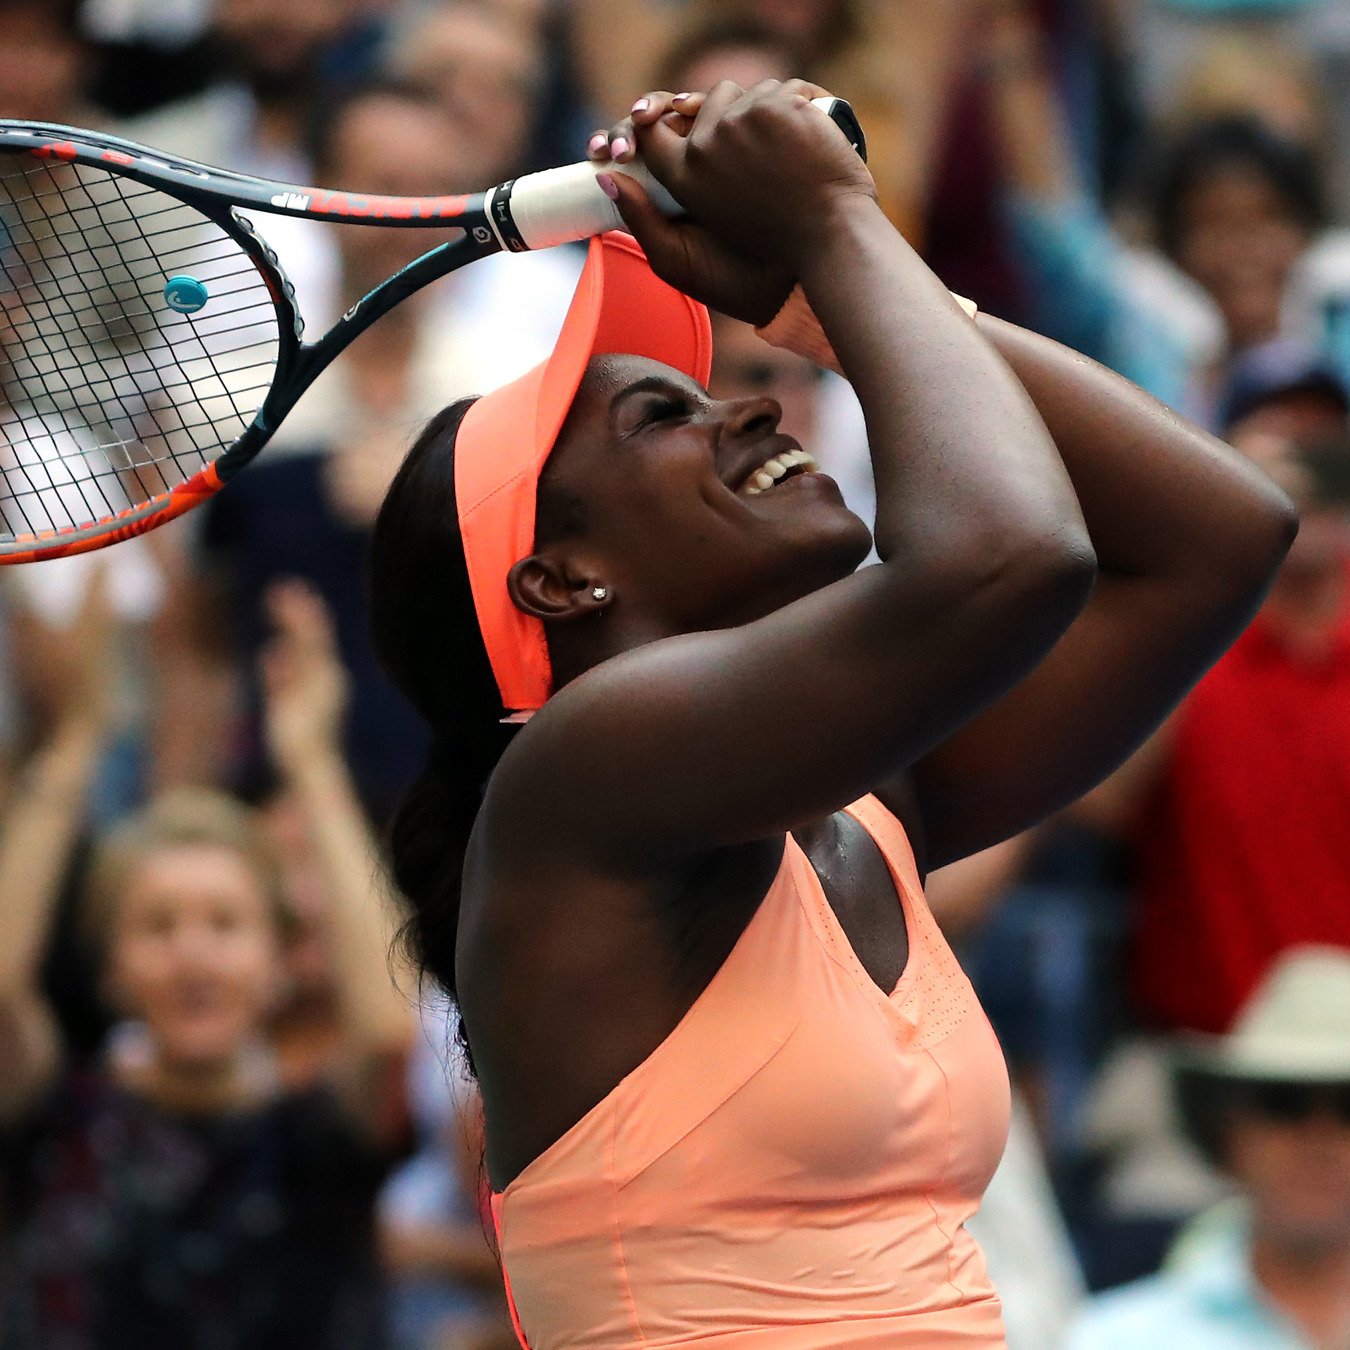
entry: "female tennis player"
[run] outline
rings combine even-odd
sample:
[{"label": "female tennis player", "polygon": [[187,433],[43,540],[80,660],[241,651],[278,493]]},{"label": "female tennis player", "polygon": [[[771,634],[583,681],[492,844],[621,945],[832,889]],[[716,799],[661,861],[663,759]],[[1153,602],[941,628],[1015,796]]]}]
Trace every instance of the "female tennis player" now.
[{"label": "female tennis player", "polygon": [[[994,1035],[923,902],[922,874],[1007,837],[1075,798],[1121,761],[1246,624],[1296,528],[1291,505],[1258,471],[1109,372],[1034,335],[962,310],[879,212],[868,172],[798,81],[683,101],[653,93],[610,141],[630,140],[698,223],[664,221],[618,173],[608,182],[648,260],[625,235],[596,240],[557,348],[547,364],[502,391],[445,409],[423,432],[387,495],[373,545],[373,617],[384,661],[436,730],[436,747],[395,828],[396,864],[426,968],[458,998],[487,1113],[486,1158],[506,1275],[530,1350],[642,1346],[999,1347],[1003,1339],[997,1298],[964,1225],[1001,1156],[1008,1116],[1008,1080]],[[877,483],[876,566],[862,568],[870,532],[778,424],[773,400],[712,401],[705,302],[765,324],[799,281],[768,335],[838,359],[865,407]]]}]

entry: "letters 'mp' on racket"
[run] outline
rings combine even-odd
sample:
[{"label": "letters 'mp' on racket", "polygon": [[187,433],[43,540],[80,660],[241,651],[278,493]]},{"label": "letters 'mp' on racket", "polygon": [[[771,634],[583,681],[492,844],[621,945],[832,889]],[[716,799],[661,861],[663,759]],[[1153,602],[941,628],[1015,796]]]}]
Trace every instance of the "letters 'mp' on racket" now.
[{"label": "letters 'mp' on racket", "polygon": [[[278,184],[210,168],[101,134],[45,124],[0,121],[0,563],[31,561],[99,548],[161,525],[206,500],[253,459],[321,371],[381,315],[430,282],[491,253],[548,247],[623,226],[616,209],[595,181],[596,165],[583,163],[526,176],[469,196],[391,198]],[[356,224],[460,231],[381,284],[316,341],[306,343],[293,289],[247,211]],[[847,102],[817,99],[860,154],[866,155],[861,131]],[[676,215],[680,208],[641,165],[610,166],[640,179],[660,209]]]}]

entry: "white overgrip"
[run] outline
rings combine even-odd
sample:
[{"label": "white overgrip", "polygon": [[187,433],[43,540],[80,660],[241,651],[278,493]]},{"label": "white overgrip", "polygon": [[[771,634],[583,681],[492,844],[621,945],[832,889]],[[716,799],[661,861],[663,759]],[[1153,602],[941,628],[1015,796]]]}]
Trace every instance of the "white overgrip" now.
[{"label": "white overgrip", "polygon": [[[523,176],[512,184],[509,211],[516,230],[529,250],[551,247],[625,226],[615,206],[595,180],[599,172],[623,173],[640,183],[658,209],[671,218],[686,213],[639,159],[628,163],[598,163],[587,161]],[[830,96],[812,99],[814,106],[833,118],[836,106],[851,112],[843,101]]]},{"label": "white overgrip", "polygon": [[598,172],[621,172],[641,183],[655,204],[667,215],[682,215],[682,209],[641,162],[623,164],[584,162],[523,176],[512,185],[509,207],[512,220],[524,244],[531,250],[549,247],[625,227],[615,205],[595,180]]}]

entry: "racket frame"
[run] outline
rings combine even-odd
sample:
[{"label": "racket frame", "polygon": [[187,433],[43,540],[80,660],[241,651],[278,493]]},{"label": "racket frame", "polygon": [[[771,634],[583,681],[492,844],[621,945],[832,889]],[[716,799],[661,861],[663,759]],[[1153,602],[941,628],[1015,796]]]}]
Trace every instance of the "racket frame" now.
[{"label": "racket frame", "polygon": [[[480,194],[415,198],[353,193],[279,183],[204,165],[107,134],[38,122],[0,121],[0,156],[25,153],[51,165],[78,164],[119,176],[175,198],[221,229],[251,259],[268,291],[278,324],[277,359],[271,385],[251,424],[214,459],[177,485],[129,508],[72,529],[0,536],[0,565],[89,551],[150,530],[202,504],[257,456],[304,392],[340,352],[384,314],[412,294],[458,268],[502,250],[522,253],[624,226],[615,206],[594,182],[601,165],[584,162],[507,181]],[[463,236],[430,250],[372,289],[313,344],[303,341],[304,326],[292,287],[274,252],[242,210],[345,224],[414,228],[460,228]],[[837,124],[857,153],[866,161],[866,141],[848,103],[827,96],[812,101]],[[602,166],[640,181],[660,210],[676,215],[682,209],[640,162]]]},{"label": "racket frame", "polygon": [[[180,483],[133,506],[72,529],[21,534],[0,533],[0,566],[90,551],[148,531],[199,506],[255,458],[302,395],[332,360],[389,310],[435,280],[506,247],[524,248],[507,225],[507,244],[489,219],[491,200],[503,190],[460,196],[409,198],[337,192],[278,183],[209,167],[112,136],[48,124],[0,122],[0,165],[11,155],[29,155],[50,165],[78,164],[123,177],[179,200],[222,230],[250,258],[267,289],[279,329],[276,365],[270,388],[250,425],[214,459]],[[376,286],[313,343],[303,341],[304,323],[291,285],[277,256],[254,225],[238,208],[344,224],[464,229],[464,236],[433,248]]]}]

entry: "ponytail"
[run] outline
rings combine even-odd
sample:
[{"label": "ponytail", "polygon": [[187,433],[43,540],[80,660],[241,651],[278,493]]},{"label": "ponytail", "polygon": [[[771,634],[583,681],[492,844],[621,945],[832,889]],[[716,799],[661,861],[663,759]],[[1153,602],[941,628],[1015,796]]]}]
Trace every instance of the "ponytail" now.
[{"label": "ponytail", "polygon": [[377,518],[371,548],[371,621],[376,653],[387,672],[432,727],[433,741],[425,768],[406,794],[392,822],[389,838],[394,878],[412,908],[403,937],[419,967],[455,998],[455,952],[465,854],[487,781],[518,727],[502,724],[505,712],[478,626],[459,529],[454,487],[454,445],[461,421],[474,400],[466,398],[444,409],[424,428],[393,481]]}]

